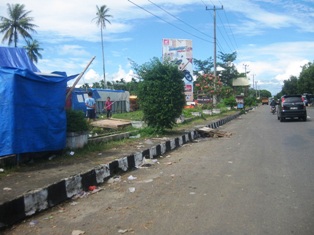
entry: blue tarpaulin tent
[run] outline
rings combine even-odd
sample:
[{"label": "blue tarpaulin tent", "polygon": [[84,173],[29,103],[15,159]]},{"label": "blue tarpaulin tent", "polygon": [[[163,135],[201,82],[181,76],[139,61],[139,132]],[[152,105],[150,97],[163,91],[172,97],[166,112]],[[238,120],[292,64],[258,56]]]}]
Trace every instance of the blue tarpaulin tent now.
[{"label": "blue tarpaulin tent", "polygon": [[8,62],[12,57],[7,60],[2,57],[7,55],[7,50],[0,48],[0,95],[1,99],[0,106],[0,157],[12,154],[59,150],[64,148],[66,144],[66,124],[65,101],[67,81],[74,78],[75,76],[68,77],[65,73],[45,74],[34,73],[40,71],[35,67],[28,67],[27,64],[32,64],[31,61],[25,62],[24,53],[19,54],[20,49],[16,49],[16,60],[23,61],[18,65],[13,65]]},{"label": "blue tarpaulin tent", "polygon": [[33,64],[31,60],[29,60],[28,56],[24,48],[15,48],[17,47],[12,48],[8,47],[0,47],[0,66],[3,67],[22,68],[27,69],[34,72],[40,72],[40,70]]},{"label": "blue tarpaulin tent", "polygon": [[[129,93],[128,91],[120,90],[102,89],[96,88],[95,88],[88,90],[93,92],[93,97],[96,101],[96,112],[98,113],[102,113],[104,108],[107,97],[110,97],[113,102],[112,111],[113,113],[124,112],[128,112],[130,111],[129,106]],[[81,89],[77,88],[79,89],[74,89],[72,92],[71,104],[71,108],[75,110],[80,110],[84,112],[86,111],[85,99],[89,96],[87,95],[88,91]]]}]

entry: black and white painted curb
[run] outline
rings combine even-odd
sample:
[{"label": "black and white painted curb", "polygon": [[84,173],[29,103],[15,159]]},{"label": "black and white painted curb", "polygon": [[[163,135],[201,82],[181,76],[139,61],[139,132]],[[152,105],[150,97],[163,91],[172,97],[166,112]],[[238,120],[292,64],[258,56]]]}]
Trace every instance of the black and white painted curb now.
[{"label": "black and white painted curb", "polygon": [[[147,149],[113,161],[108,164],[98,166],[86,172],[71,176],[54,183],[46,187],[37,189],[26,193],[10,201],[4,203],[0,205],[0,230],[21,221],[26,218],[47,209],[57,205],[69,199],[83,191],[88,191],[88,187],[92,185],[99,185],[106,182],[109,178],[122,171],[123,172],[137,168],[142,164],[144,158],[157,158],[166,153],[180,147],[185,144],[199,138],[199,133],[194,130],[183,135],[167,141]],[[240,112],[207,125],[207,127],[215,129],[232,120],[240,116]]]}]

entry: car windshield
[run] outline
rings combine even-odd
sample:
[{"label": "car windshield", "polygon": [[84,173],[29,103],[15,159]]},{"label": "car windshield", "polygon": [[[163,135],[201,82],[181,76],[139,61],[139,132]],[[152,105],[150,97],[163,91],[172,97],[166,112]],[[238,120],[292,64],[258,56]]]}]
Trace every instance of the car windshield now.
[{"label": "car windshield", "polygon": [[287,97],[283,100],[286,102],[290,103],[303,102],[301,97]]}]

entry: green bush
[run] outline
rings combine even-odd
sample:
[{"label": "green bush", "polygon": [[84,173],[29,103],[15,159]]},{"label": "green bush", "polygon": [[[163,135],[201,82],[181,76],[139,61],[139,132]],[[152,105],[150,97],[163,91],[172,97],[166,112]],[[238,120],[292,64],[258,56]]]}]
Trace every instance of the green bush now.
[{"label": "green bush", "polygon": [[213,104],[209,102],[210,103],[206,103],[199,105],[198,103],[198,106],[200,106],[202,110],[209,110],[213,109]]},{"label": "green bush", "polygon": [[89,126],[86,120],[85,115],[82,111],[78,111],[70,109],[68,109],[67,111],[66,109],[67,125],[67,132],[84,132],[89,130]]},{"label": "green bush", "polygon": [[234,96],[230,96],[232,97],[224,98],[223,101],[226,106],[233,107],[237,105],[236,98]]},{"label": "green bush", "polygon": [[226,107],[226,103],[225,105],[224,101],[220,102],[216,105],[216,108],[223,109],[227,108]]},{"label": "green bush", "polygon": [[246,107],[252,106],[256,106],[257,105],[257,101],[255,97],[247,97],[245,98],[244,99],[244,103]]},{"label": "green bush", "polygon": [[154,58],[150,63],[147,63],[136,70],[143,81],[139,83],[138,92],[138,96],[141,109],[143,112],[143,119],[149,127],[156,129],[156,132],[163,132],[167,128],[171,129],[176,124],[176,120],[181,114],[184,106],[186,102],[184,92],[184,84],[183,80],[184,74],[180,71],[176,65],[168,61],[161,62],[158,58]]}]

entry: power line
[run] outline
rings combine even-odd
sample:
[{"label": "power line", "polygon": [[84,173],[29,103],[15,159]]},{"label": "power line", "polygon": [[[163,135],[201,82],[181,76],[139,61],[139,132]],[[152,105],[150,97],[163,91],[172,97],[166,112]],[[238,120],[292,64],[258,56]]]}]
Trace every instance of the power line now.
[{"label": "power line", "polygon": [[[226,43],[229,49],[232,51],[232,44],[230,47],[229,43],[225,38],[219,28],[218,27],[219,32],[220,32],[222,37]],[[227,32],[224,24],[222,24],[223,26],[224,31],[228,38],[231,44],[231,41],[228,33]],[[218,14],[218,18],[222,21],[219,15]]]},{"label": "power line", "polygon": [[[233,42],[234,41],[236,45],[236,41],[233,33],[230,27],[230,22],[229,24],[228,19],[225,11],[224,10],[224,14],[228,23],[229,27],[230,30],[233,37],[233,41],[230,39],[229,34],[226,29],[226,27],[220,16],[218,15],[219,20],[221,21],[221,26],[222,24],[224,30],[224,34],[221,30],[220,29],[219,27],[218,30],[220,34],[221,38],[222,38],[226,45],[231,51],[235,51],[237,50],[237,45],[235,46]],[[223,51],[221,46],[218,41],[217,44],[217,46]],[[202,0],[200,1],[207,7],[204,1]],[[210,0],[211,4],[215,5],[214,4],[214,3]],[[227,34],[227,40],[226,37],[224,35],[225,32],[226,36]],[[221,40],[216,40],[219,41],[223,41]],[[232,48],[236,48],[233,50],[232,49]],[[219,2],[221,3],[220,0]]]},{"label": "power line", "polygon": [[224,14],[228,24],[229,28],[231,32],[232,37],[235,43],[235,47],[237,50],[238,46],[236,40],[234,36],[234,34],[231,27],[230,28],[230,24],[226,13],[224,10]]},{"label": "power line", "polygon": [[154,5],[168,14],[181,22],[193,29],[202,34],[211,38],[213,38],[213,37],[209,35],[202,32],[198,29],[184,21],[174,15],[161,7],[150,0],[147,0]]},{"label": "power line", "polygon": [[168,24],[184,32],[201,40],[209,42],[210,42],[212,43],[213,42],[206,39],[200,37],[185,30],[167,21],[155,14],[142,7],[135,3],[130,0],[127,0],[131,3],[141,9],[152,15]]}]

